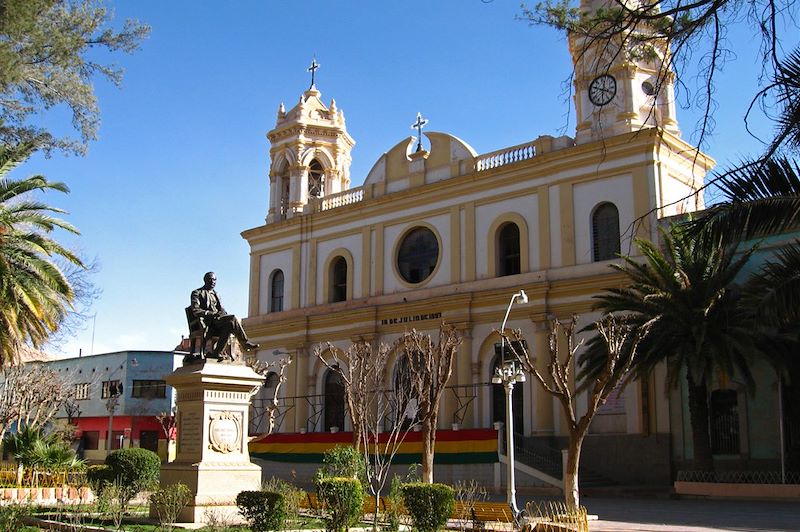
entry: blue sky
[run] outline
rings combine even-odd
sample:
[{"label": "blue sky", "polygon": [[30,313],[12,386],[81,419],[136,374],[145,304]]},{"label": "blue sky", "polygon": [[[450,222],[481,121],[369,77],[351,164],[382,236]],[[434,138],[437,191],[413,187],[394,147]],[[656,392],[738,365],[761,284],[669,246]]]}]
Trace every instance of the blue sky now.
[{"label": "blue sky", "polygon": [[[35,156],[16,171],[16,175],[39,173],[70,184],[70,196],[48,195],[45,200],[69,211],[68,219],[82,230],[81,238],[62,237],[102,266],[94,281],[103,292],[92,311],[96,316],[92,349],[92,319],[81,333],[63,345],[61,357],[126,349],[172,349],[186,332],[184,311],[191,290],[201,285],[204,271],[213,270],[218,273],[218,290],[227,309],[245,317],[247,308],[249,250],[239,232],[262,224],[267,210],[269,148],[265,135],[274,125],[279,103],[292,107],[309,84],[308,65],[315,54],[321,66],[316,81],[325,103],[334,98],[345,114],[348,131],[356,141],[351,172],[354,187],[360,184],[378,157],[407,135],[418,111],[430,120],[428,130],[450,132],[482,153],[531,140],[542,134],[575,134],[563,87],[572,67],[563,35],[516,20],[518,1],[453,0],[389,2],[252,1],[220,2],[113,1],[117,22],[133,17],[152,26],[152,34],[135,55],[113,57],[126,70],[121,90],[99,79],[96,85],[102,116],[99,141],[91,143],[87,157]],[[742,114],[755,90],[757,41],[751,42],[748,28],[730,28],[731,39],[740,49],[736,62],[728,67],[718,84],[717,132],[705,149],[721,163],[758,150],[757,143],[743,131]],[[690,140],[698,114],[681,108],[678,115],[685,137]],[[55,127],[65,127],[58,111],[47,116]],[[755,127],[767,133],[765,122],[757,119]]]}]

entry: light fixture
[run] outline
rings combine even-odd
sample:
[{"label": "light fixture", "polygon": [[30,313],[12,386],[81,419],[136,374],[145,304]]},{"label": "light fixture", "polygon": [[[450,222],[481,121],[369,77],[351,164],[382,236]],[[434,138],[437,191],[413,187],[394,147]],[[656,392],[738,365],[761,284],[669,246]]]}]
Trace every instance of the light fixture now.
[{"label": "light fixture", "polygon": [[492,384],[502,384],[504,388],[506,401],[506,437],[507,475],[507,501],[516,523],[521,513],[516,503],[515,486],[514,432],[513,425],[513,407],[512,394],[515,383],[524,383],[526,379],[523,369],[517,365],[518,356],[514,352],[515,356],[506,361],[505,346],[505,328],[511,309],[515,302],[526,304],[529,300],[525,291],[521,290],[512,295],[500,328],[501,342],[501,354],[502,360],[501,367],[497,369],[495,375],[492,379]]}]

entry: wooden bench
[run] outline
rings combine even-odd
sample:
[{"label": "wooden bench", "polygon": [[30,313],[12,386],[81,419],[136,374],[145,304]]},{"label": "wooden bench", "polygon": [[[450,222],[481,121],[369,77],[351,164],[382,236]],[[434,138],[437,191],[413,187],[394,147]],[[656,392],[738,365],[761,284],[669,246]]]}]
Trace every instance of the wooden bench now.
[{"label": "wooden bench", "polygon": [[462,502],[456,501],[453,514],[453,519],[468,520],[472,520],[473,530],[513,530],[514,517],[508,505],[504,503],[494,502],[476,502],[471,508]]},{"label": "wooden bench", "polygon": [[[323,507],[322,503],[315,492],[306,492],[306,496],[301,500],[300,507],[306,509],[314,511],[320,511]],[[363,509],[363,513],[375,513],[375,501],[374,497],[368,494],[365,494]],[[381,512],[387,512],[391,507],[391,503],[389,503],[385,497],[380,497],[380,504]]]}]

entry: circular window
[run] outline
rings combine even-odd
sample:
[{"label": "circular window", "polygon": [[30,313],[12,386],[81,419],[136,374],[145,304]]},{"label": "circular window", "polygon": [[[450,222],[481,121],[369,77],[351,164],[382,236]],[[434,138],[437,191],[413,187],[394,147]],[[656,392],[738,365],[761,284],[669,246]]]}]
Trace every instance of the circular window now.
[{"label": "circular window", "polygon": [[399,246],[397,257],[397,267],[402,278],[409,283],[420,283],[429,277],[433,272],[437,264],[439,255],[439,248],[438,241],[435,235],[430,229],[423,227],[418,227],[407,233]]}]

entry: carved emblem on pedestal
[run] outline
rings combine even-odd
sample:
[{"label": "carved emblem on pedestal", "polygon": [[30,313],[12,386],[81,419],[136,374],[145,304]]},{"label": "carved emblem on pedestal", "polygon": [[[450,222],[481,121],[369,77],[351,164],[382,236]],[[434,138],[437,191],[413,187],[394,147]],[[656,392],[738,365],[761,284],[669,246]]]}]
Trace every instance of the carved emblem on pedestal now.
[{"label": "carved emblem on pedestal", "polygon": [[209,430],[210,448],[221,453],[228,453],[240,450],[242,433],[241,422],[241,414],[227,411],[211,413]]}]

